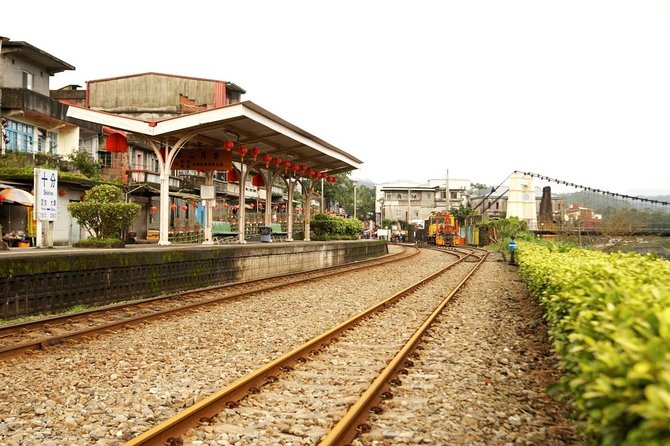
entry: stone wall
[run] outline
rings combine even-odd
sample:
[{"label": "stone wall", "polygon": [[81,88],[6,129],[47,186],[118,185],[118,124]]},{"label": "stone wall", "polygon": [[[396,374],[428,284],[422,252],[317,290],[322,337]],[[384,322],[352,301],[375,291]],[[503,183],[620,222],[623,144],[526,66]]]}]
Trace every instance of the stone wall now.
[{"label": "stone wall", "polygon": [[186,290],[342,264],[388,254],[387,243],[376,241],[352,241],[347,242],[299,242],[287,244],[260,244],[217,246],[194,245],[190,246],[148,247],[134,246],[121,250],[34,250],[22,256],[0,255],[0,319],[66,310],[76,305],[94,306],[126,300],[146,298]]}]

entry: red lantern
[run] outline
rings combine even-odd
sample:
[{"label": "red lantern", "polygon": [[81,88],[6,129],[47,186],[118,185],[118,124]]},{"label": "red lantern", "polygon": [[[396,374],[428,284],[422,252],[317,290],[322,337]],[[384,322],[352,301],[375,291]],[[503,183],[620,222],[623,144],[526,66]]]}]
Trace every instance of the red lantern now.
[{"label": "red lantern", "polygon": [[254,158],[254,159],[259,155],[261,151],[259,147],[253,146],[251,150],[251,154]]},{"label": "red lantern", "polygon": [[281,158],[277,157],[276,156],[273,160],[273,162],[275,165],[275,167],[279,166],[282,162]]},{"label": "red lantern", "polygon": [[263,177],[262,174],[258,173],[252,177],[252,185],[258,187],[263,187],[265,186],[265,182]]},{"label": "red lantern", "polygon": [[172,205],[170,206],[172,210],[176,210],[177,209],[177,205],[173,203],[174,204],[170,204]]},{"label": "red lantern", "polygon": [[282,209],[285,209],[286,208],[286,204],[284,203],[281,205]]},{"label": "red lantern", "polygon": [[239,182],[239,178],[235,170],[234,169],[230,169],[227,173],[227,181],[230,182]]},{"label": "red lantern", "polygon": [[105,147],[107,151],[121,153],[126,152],[128,148],[127,140],[126,137],[119,133],[112,133],[107,139],[105,143]]},{"label": "red lantern", "polygon": [[275,204],[272,208],[274,209],[272,210],[278,210],[278,206],[276,205]]},{"label": "red lantern", "polygon": [[300,169],[299,165],[295,164],[294,163],[291,167],[291,170],[295,173],[297,173]]},{"label": "red lantern", "polygon": [[254,203],[250,203],[249,205],[252,210],[255,206]]},{"label": "red lantern", "polygon": [[235,143],[231,140],[226,140],[224,144],[224,148],[229,151],[233,149],[235,145]]},{"label": "red lantern", "polygon": [[306,165],[302,164],[300,165],[300,169],[302,172],[306,172],[308,169],[308,167]]},{"label": "red lantern", "polygon": [[266,166],[267,169],[269,167],[269,163],[271,162],[273,157],[271,155],[267,154],[265,155],[264,155],[262,159]]},{"label": "red lantern", "polygon": [[291,162],[287,160],[288,161],[284,161],[282,164],[285,169],[287,169],[291,167]]},{"label": "red lantern", "polygon": [[229,203],[228,202],[224,202],[223,205],[226,209],[227,208],[229,207]]},{"label": "red lantern", "polygon": [[188,209],[188,205],[185,204],[181,206],[181,208],[183,211],[187,211]]},{"label": "red lantern", "polygon": [[158,209],[157,206],[153,205],[149,208],[149,209],[151,213],[155,213],[157,210]]},{"label": "red lantern", "polygon": [[238,151],[243,158],[248,152],[248,149],[246,145],[242,145],[238,147]]},{"label": "red lantern", "polygon": [[314,176],[316,172],[314,170],[310,169],[309,169],[307,173],[307,176],[310,178],[314,177]]}]

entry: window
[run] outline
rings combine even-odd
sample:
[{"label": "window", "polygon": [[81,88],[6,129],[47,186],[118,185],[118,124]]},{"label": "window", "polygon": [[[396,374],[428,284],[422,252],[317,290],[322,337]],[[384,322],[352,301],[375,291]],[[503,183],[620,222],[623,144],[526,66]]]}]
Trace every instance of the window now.
[{"label": "window", "polygon": [[450,195],[451,199],[457,199],[458,197],[458,192],[450,192]]},{"label": "window", "polygon": [[34,152],[33,137],[34,139],[34,128],[29,125],[10,120],[8,122],[6,135],[9,141],[7,144],[7,148],[11,150],[15,150],[23,152],[32,153]]},{"label": "window", "polygon": [[112,153],[107,151],[99,151],[98,154],[98,159],[101,166],[102,167],[112,167]]},{"label": "window", "polygon": [[417,211],[412,211],[412,218],[414,219],[418,219],[419,215],[419,212]]},{"label": "window", "polygon": [[400,193],[396,194],[396,198],[399,200],[403,199],[402,198],[402,194],[398,194]]},{"label": "window", "polygon": [[50,153],[55,155],[57,147],[58,143],[58,133],[56,132],[50,132],[49,131],[48,136],[50,140]]},{"label": "window", "polygon": [[404,212],[401,210],[396,210],[395,213],[395,217],[396,219],[400,219],[404,216]]},{"label": "window", "polygon": [[411,195],[411,199],[414,200],[419,200],[420,198],[419,194],[415,193],[412,193]]},{"label": "window", "polygon": [[38,136],[38,152],[43,153],[47,152],[51,154],[55,154],[57,145],[57,132],[48,132],[44,129],[39,129]]},{"label": "window", "polygon": [[426,193],[426,199],[428,200],[432,199],[432,194],[430,193]]},{"label": "window", "polygon": [[23,88],[30,90],[34,89],[33,88],[33,77],[32,73],[23,70],[22,74]]}]

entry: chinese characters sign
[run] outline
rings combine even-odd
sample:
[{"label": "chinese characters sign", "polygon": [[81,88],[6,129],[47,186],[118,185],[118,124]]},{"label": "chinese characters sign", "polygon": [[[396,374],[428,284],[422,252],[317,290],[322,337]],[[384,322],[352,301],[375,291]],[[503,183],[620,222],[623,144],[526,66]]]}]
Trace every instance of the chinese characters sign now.
[{"label": "chinese characters sign", "polygon": [[231,152],[218,149],[182,149],[177,155],[170,169],[179,170],[193,170],[204,171],[217,170],[221,171],[230,170],[232,166],[232,156]]},{"label": "chinese characters sign", "polygon": [[34,172],[35,208],[36,220],[56,221],[57,217],[58,185],[58,173],[56,170],[42,169],[35,169]]}]

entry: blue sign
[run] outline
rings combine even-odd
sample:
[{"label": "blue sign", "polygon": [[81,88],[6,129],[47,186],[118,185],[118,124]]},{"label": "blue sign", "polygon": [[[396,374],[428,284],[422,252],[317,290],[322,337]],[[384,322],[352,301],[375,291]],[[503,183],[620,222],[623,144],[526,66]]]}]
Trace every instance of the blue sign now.
[{"label": "blue sign", "polygon": [[508,247],[510,251],[514,251],[516,249],[517,245],[515,241],[511,241],[508,243]]}]

